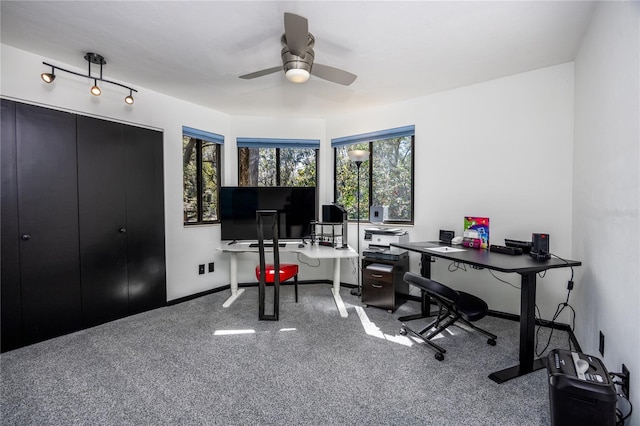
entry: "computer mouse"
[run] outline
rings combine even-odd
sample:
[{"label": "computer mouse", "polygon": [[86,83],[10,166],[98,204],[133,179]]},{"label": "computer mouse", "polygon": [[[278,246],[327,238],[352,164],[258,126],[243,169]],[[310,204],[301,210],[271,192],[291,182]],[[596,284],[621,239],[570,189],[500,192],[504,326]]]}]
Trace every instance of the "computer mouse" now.
[{"label": "computer mouse", "polygon": [[298,245],[298,248],[304,248],[305,246],[306,245],[302,243]]}]

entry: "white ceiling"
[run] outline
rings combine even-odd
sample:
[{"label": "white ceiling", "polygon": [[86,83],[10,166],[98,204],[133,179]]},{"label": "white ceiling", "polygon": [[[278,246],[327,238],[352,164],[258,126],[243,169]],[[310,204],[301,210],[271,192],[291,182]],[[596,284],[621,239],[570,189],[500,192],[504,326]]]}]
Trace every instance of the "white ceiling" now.
[{"label": "white ceiling", "polygon": [[[408,1],[20,1],[1,0],[1,42],[49,58],[53,64],[88,69],[83,56],[88,51],[105,56],[104,77],[122,82],[139,90],[149,89],[235,115],[259,115],[322,118],[371,106],[396,102],[444,90],[571,61],[575,58],[580,40],[588,25],[594,3],[574,1]],[[304,84],[289,83],[281,72],[251,80],[242,80],[237,76],[281,64],[280,54],[284,12],[291,12],[309,18],[309,31],[316,37],[315,62],[341,68],[359,76],[351,86],[342,86],[313,77]]]}]

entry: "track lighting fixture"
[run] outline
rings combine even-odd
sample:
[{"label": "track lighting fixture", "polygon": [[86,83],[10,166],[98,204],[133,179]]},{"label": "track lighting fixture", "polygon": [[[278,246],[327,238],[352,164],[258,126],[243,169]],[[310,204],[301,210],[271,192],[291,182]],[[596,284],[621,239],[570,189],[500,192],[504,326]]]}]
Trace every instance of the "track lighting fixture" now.
[{"label": "track lighting fixture", "polygon": [[96,96],[100,96],[101,94],[101,90],[97,85],[97,80],[94,79],[94,84],[91,88],[90,91],[92,95]]},{"label": "track lighting fixture", "polygon": [[55,79],[55,70],[53,66],[50,73],[42,73],[41,76],[42,80],[47,83],[50,83],[54,81]]},{"label": "track lighting fixture", "polygon": [[[102,92],[98,85],[98,81],[115,85],[122,87],[130,91],[129,95],[125,97],[125,103],[131,105],[134,103],[133,92],[137,92],[137,90],[122,84],[112,81],[103,78],[102,72],[102,68],[106,63],[104,57],[98,54],[89,52],[83,57],[88,63],[88,71],[87,75],[64,69],[54,65],[44,62],[43,64],[51,67],[51,73],[42,73],[41,77],[44,82],[49,83],[53,82],[56,78],[55,74],[55,70],[59,70],[82,77],[94,80],[94,84],[90,90],[91,94],[95,96],[100,96]],[[91,64],[96,64],[100,66],[100,70],[99,77],[92,75],[91,70]]]},{"label": "track lighting fixture", "polygon": [[134,103],[134,99],[132,95],[132,91],[130,88],[130,94],[126,97],[125,98],[125,103],[132,105]]}]

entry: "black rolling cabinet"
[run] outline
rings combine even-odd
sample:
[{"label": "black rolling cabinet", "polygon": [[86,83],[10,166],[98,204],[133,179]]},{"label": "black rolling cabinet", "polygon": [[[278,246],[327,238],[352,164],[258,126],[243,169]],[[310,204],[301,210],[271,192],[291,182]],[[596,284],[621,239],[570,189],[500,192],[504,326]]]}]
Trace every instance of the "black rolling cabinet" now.
[{"label": "black rolling cabinet", "polygon": [[403,302],[405,297],[409,292],[409,286],[403,279],[404,273],[409,270],[409,257],[407,252],[401,252],[396,260],[364,257],[362,261],[362,304],[365,306],[373,306],[385,309],[391,313]]}]

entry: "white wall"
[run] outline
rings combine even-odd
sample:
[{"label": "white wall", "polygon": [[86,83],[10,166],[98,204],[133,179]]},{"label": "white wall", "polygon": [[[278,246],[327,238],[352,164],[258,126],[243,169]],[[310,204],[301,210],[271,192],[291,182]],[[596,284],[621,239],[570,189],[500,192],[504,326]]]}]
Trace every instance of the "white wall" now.
[{"label": "white wall", "polygon": [[[571,229],[573,65],[566,64],[452,90],[396,104],[324,120],[231,116],[140,88],[133,107],[126,106],[116,88],[106,87],[101,98],[88,97],[89,80],[61,74],[52,86],[41,82],[38,75],[45,70],[42,61],[55,61],[2,45],[1,96],[157,128],[164,130],[167,276],[168,300],[229,284],[228,257],[216,250],[220,246],[219,225],[184,227],[182,223],[182,201],[181,126],[185,125],[225,135],[223,185],[237,184],[236,137],[308,138],[321,140],[319,179],[320,205],[333,201],[333,154],[329,144],[332,138],[411,124],[416,125],[416,225],[409,230],[413,240],[435,239],[440,228],[454,229],[460,234],[464,214],[491,217],[491,242],[502,243],[505,237],[529,239],[532,232],[550,232],[552,251],[561,256],[572,257],[570,243]],[[459,285],[487,298],[492,309],[519,314],[519,291],[499,282],[483,270],[466,273],[458,272],[452,277]],[[564,295],[568,271],[552,271],[539,281],[539,305],[544,317],[549,318]],[[330,278],[328,263],[317,267],[303,266],[302,279]],[[254,281],[252,273],[253,258],[241,259],[239,282]],[[343,262],[342,281],[356,283],[354,263]],[[197,264],[216,261],[216,272],[197,276]],[[444,261],[435,265],[434,276],[450,282]],[[353,225],[349,231],[351,245],[356,246],[356,233]],[[516,285],[520,284],[517,276],[503,276]],[[412,256],[413,267],[417,268],[417,256]]]},{"label": "white wall", "polygon": [[[583,261],[576,289],[575,306],[579,315],[576,333],[584,351],[600,357],[598,350],[599,330],[605,334],[605,363],[610,371],[620,371],[623,362],[637,379],[640,369],[640,288],[640,195],[639,104],[640,2],[607,2],[599,4],[575,62],[575,114],[573,247],[577,257]],[[631,394],[634,406],[640,408],[640,386],[638,380],[631,380]],[[634,413],[631,424],[640,425],[640,415]]]},{"label": "white wall", "polygon": [[[504,238],[530,240],[533,232],[549,232],[552,252],[562,257],[572,258],[571,244],[573,105],[573,64],[565,64],[456,89],[404,102],[333,118],[327,121],[327,139],[406,125],[415,124],[415,198],[416,224],[408,230],[412,241],[437,240],[439,229],[451,229],[461,236],[464,215],[490,217],[490,241],[495,244],[504,244]],[[461,289],[466,289],[487,299],[491,309],[519,315],[520,292],[492,277],[488,271],[447,272],[448,261],[439,260],[432,271],[432,276]],[[559,302],[564,302],[570,271],[566,270],[548,271],[545,277],[538,279],[538,304],[544,318],[551,318]],[[499,274],[501,278],[519,286],[519,276],[512,274]],[[418,255],[412,255],[412,268],[418,271]]]}]

